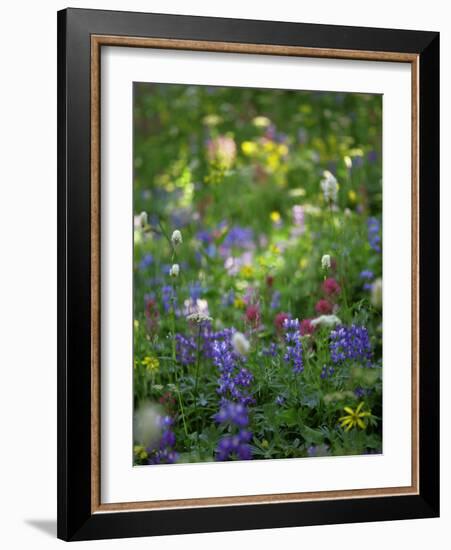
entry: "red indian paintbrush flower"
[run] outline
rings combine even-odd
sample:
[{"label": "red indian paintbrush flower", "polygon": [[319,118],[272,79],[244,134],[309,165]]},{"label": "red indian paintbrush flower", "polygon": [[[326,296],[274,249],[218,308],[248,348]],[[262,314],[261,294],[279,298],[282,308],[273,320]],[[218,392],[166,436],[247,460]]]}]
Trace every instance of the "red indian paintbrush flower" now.
[{"label": "red indian paintbrush flower", "polygon": [[280,312],[275,316],[274,320],[274,324],[277,331],[277,332],[281,332],[283,330],[285,321],[291,317],[288,313]]},{"label": "red indian paintbrush flower", "polygon": [[258,305],[256,304],[252,304],[247,306],[245,313],[246,320],[252,325],[256,328],[259,324],[260,320],[260,310]]},{"label": "red indian paintbrush flower", "polygon": [[328,300],[324,299],[320,299],[315,305],[315,309],[318,313],[323,314],[331,314],[333,310],[333,306]]},{"label": "red indian paintbrush flower", "polygon": [[337,295],[341,292],[341,288],[337,281],[333,278],[328,278],[322,283],[322,288],[325,294],[329,296],[333,296]]},{"label": "red indian paintbrush flower", "polygon": [[315,330],[315,326],[311,323],[311,319],[305,319],[301,321],[300,326],[300,332],[302,336],[314,334],[313,333]]}]

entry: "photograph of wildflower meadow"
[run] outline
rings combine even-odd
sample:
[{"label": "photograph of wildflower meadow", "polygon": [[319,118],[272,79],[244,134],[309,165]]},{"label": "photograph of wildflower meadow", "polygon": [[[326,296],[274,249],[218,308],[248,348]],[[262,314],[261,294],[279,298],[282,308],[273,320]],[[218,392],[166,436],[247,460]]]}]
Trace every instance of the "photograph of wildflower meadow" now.
[{"label": "photograph of wildflower meadow", "polygon": [[382,96],[368,94],[134,83],[134,221],[134,432],[133,465],[147,465],[240,460],[283,459],[382,453]]}]

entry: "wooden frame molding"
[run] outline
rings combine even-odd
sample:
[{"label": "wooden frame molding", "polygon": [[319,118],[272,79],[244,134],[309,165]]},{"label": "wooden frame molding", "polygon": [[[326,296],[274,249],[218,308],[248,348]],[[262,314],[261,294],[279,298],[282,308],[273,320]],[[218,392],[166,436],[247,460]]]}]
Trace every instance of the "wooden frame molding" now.
[{"label": "wooden frame molding", "polygon": [[[91,438],[91,513],[122,512],[136,510],[161,510],[175,508],[193,508],[219,506],[297,502],[405,495],[418,495],[420,485],[419,470],[419,268],[419,103],[420,62],[418,53],[384,52],[239,43],[104,35],[92,34],[91,39],[91,199]],[[387,488],[258,495],[227,497],[102,504],[100,497],[100,279],[101,275],[100,256],[100,212],[101,190],[100,157],[100,90],[101,72],[100,55],[102,46],[110,46],[169,49],[271,55],[398,62],[410,63],[412,76],[412,208],[412,363],[412,481],[410,487],[391,487]]]}]

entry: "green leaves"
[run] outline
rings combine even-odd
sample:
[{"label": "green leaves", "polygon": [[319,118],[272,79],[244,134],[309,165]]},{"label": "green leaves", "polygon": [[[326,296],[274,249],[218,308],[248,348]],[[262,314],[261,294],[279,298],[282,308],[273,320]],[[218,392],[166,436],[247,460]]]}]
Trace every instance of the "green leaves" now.
[{"label": "green leaves", "polygon": [[324,434],[321,430],[313,429],[305,425],[300,427],[300,433],[304,438],[307,445],[312,444],[319,444],[323,443],[324,439]]}]

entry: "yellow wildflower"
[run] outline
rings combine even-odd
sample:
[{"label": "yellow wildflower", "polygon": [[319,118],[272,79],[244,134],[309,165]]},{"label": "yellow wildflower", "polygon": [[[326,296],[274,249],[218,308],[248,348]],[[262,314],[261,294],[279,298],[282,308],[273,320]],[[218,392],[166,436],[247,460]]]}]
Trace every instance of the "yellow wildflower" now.
[{"label": "yellow wildflower", "polygon": [[243,277],[247,278],[251,278],[253,276],[254,272],[254,270],[252,266],[248,265],[244,265],[241,269],[241,273]]},{"label": "yellow wildflower", "polygon": [[280,156],[285,156],[288,154],[289,150],[287,145],[285,144],[280,144],[278,147],[277,151]]},{"label": "yellow wildflower", "polygon": [[269,154],[266,161],[267,161],[267,165],[270,170],[275,171],[277,170],[280,164],[280,158],[278,154],[276,153],[273,153]]},{"label": "yellow wildflower", "polygon": [[280,222],[281,218],[281,216],[279,212],[277,211],[272,211],[270,214],[270,218],[272,222],[276,223]]},{"label": "yellow wildflower", "polygon": [[159,361],[156,357],[146,356],[141,362],[146,368],[149,372],[153,372],[158,370],[159,366]]},{"label": "yellow wildflower", "polygon": [[148,458],[148,454],[144,447],[141,445],[135,445],[134,448],[134,453],[137,458],[143,460],[147,458]]},{"label": "yellow wildflower", "polygon": [[363,406],[365,402],[360,402],[355,411],[348,406],[344,407],[344,411],[348,414],[339,418],[339,422],[341,422],[341,427],[345,429],[346,432],[355,427],[359,427],[363,430],[366,429],[366,424],[363,420],[363,418],[371,416],[371,411],[362,411]]},{"label": "yellow wildflower", "polygon": [[348,198],[350,202],[355,203],[357,199],[357,195],[355,191],[354,190],[350,190],[348,193]]},{"label": "yellow wildflower", "polygon": [[244,300],[240,297],[236,297],[234,301],[234,307],[238,309],[243,309],[245,305],[245,304]]},{"label": "yellow wildflower", "polygon": [[241,147],[242,151],[245,155],[250,156],[254,155],[257,151],[257,144],[251,141],[244,141],[241,145]]},{"label": "yellow wildflower", "polygon": [[270,119],[268,117],[262,116],[257,116],[252,121],[255,126],[259,128],[263,128],[269,126],[271,123]]},{"label": "yellow wildflower", "polygon": [[267,153],[275,152],[276,148],[276,144],[272,141],[268,139],[265,139],[263,143],[263,147],[264,151],[269,152]]}]

